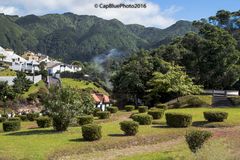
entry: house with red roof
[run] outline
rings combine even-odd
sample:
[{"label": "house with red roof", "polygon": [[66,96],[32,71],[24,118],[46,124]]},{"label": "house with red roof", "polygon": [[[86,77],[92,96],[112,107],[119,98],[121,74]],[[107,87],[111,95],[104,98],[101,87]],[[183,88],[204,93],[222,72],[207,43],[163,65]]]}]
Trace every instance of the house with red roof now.
[{"label": "house with red roof", "polygon": [[92,94],[91,94],[94,100],[96,107],[97,108],[99,108],[103,111],[105,111],[107,106],[108,107],[111,105],[109,96],[107,95],[105,95],[101,93],[94,93]]}]

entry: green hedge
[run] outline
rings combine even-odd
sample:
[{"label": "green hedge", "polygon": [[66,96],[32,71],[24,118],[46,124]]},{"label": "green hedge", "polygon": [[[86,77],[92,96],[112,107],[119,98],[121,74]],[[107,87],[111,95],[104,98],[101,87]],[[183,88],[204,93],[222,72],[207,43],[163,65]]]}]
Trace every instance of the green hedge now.
[{"label": "green hedge", "polygon": [[97,113],[98,112],[102,110],[99,108],[95,108],[93,112],[93,116],[96,117],[98,116]]},{"label": "green hedge", "polygon": [[39,113],[28,113],[27,115],[27,119],[30,121],[34,121],[35,119],[39,117]]},{"label": "green hedge", "polygon": [[114,106],[110,107],[107,107],[107,111],[109,111],[111,113],[117,113],[118,111],[118,107]]},{"label": "green hedge", "polygon": [[152,124],[152,119],[153,119],[151,115],[145,114],[134,114],[132,117],[133,120],[137,122],[141,125],[148,125]]},{"label": "green hedge", "polygon": [[215,111],[206,111],[208,112],[204,112],[204,117],[207,121],[212,122],[221,122],[225,120],[226,118],[227,120],[228,114],[227,112]]},{"label": "green hedge", "polygon": [[100,111],[98,112],[97,113],[97,114],[100,120],[101,119],[109,119],[110,117],[110,112],[108,111]]},{"label": "green hedge", "polygon": [[23,121],[27,121],[28,120],[27,115],[18,115],[19,118]]},{"label": "green hedge", "polygon": [[153,110],[149,110],[148,113],[150,115],[154,118],[152,119],[161,119],[162,118],[164,114],[164,110],[162,109],[155,109]]},{"label": "green hedge", "polygon": [[166,122],[168,126],[173,127],[187,127],[191,125],[192,123],[192,115],[188,114],[176,113],[166,113],[165,115],[166,119]]},{"label": "green hedge", "polygon": [[5,117],[0,117],[0,123],[3,122],[5,122],[7,118]]},{"label": "green hedge", "polygon": [[162,103],[158,104],[154,107],[161,109],[167,110],[168,108],[169,107],[165,104],[160,104]]},{"label": "green hedge", "polygon": [[39,128],[46,128],[51,126],[51,119],[48,117],[40,117],[36,119],[37,124]]},{"label": "green hedge", "polygon": [[93,123],[94,119],[95,118],[91,115],[87,115],[85,116],[81,116],[77,117],[78,124],[81,126],[82,125],[89,124]]},{"label": "green hedge", "polygon": [[14,131],[20,130],[21,126],[21,122],[19,121],[6,121],[4,122],[3,123],[3,129],[5,132]]},{"label": "green hedge", "polygon": [[148,106],[139,106],[138,109],[139,113],[144,113],[148,111]]},{"label": "green hedge", "polygon": [[95,124],[85,124],[87,125],[83,125],[82,128],[82,135],[84,140],[88,141],[92,141],[101,139],[102,135],[101,127],[102,129],[102,127]]},{"label": "green hedge", "polygon": [[137,122],[133,121],[122,121],[124,122],[120,122],[120,127],[123,132],[124,130],[125,135],[131,136],[136,135],[138,131],[139,125]]},{"label": "green hedge", "polygon": [[204,142],[209,139],[212,135],[212,133],[208,131],[194,130],[190,132],[185,135],[185,138],[190,150],[194,153],[203,146]]},{"label": "green hedge", "polygon": [[18,117],[12,117],[8,118],[8,121],[20,121],[22,120]]},{"label": "green hedge", "polygon": [[135,108],[135,106],[131,105],[127,105],[123,108],[128,112],[133,111]]}]

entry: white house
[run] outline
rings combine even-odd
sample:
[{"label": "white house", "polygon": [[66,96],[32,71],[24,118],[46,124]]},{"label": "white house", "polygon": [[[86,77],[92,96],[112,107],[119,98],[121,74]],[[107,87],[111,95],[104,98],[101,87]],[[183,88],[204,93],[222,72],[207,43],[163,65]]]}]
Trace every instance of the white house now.
[{"label": "white house", "polygon": [[22,63],[27,61],[27,60],[18,55],[14,53],[14,51],[9,49],[5,49],[0,46],[0,54],[4,56],[5,58],[4,57],[2,61],[7,63],[12,64],[12,62],[20,62]]},{"label": "white house", "polygon": [[59,73],[67,71],[70,72],[74,72],[81,71],[82,69],[81,67],[77,67],[72,65],[69,65],[58,62],[51,62],[47,63],[47,69],[49,74],[53,75],[57,73],[57,72],[61,72]]}]

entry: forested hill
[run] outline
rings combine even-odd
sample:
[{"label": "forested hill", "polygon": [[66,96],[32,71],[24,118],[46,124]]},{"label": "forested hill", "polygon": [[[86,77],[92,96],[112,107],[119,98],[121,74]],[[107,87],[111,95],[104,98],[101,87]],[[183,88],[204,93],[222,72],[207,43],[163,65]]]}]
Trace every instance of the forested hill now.
[{"label": "forested hill", "polygon": [[13,49],[20,54],[26,50],[30,50],[47,54],[53,57],[61,59],[65,61],[78,60],[89,60],[95,56],[103,53],[112,49],[116,49],[127,52],[133,52],[143,48],[151,48],[170,41],[172,37],[184,35],[186,33],[190,31],[195,31],[195,28],[193,27],[191,22],[185,21],[180,21],[166,29],[162,29],[150,27],[145,27],[137,24],[129,25],[125,25],[121,22],[115,19],[109,20],[105,20],[94,16],[78,15],[71,13],[65,13],[63,14],[50,14],[42,16],[30,15],[22,17],[14,16],[9,16],[2,14],[0,16],[0,46]]}]

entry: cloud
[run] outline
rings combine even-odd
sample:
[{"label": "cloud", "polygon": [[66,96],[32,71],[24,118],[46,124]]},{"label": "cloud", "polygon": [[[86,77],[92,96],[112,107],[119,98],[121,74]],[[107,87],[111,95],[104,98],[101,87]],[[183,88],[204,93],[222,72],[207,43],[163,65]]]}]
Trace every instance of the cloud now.
[{"label": "cloud", "polygon": [[[152,2],[148,0],[80,0],[33,0],[0,0],[0,12],[8,14],[16,14],[23,15],[32,14],[41,15],[49,13],[55,13],[72,12],[76,14],[83,15],[94,15],[106,19],[111,19],[115,18],[121,21],[126,24],[135,24],[133,23],[140,24],[146,26],[153,26],[163,28],[170,26],[177,21],[173,18],[175,13],[180,11],[182,7],[174,6],[169,6],[169,8],[161,9],[159,4]],[[146,8],[108,8],[110,9],[96,8],[93,6],[96,4],[122,4],[120,3],[127,4],[146,4]]]},{"label": "cloud", "polygon": [[6,13],[4,14],[12,15],[17,14],[17,9],[14,7],[10,7],[0,6],[0,13]]}]

